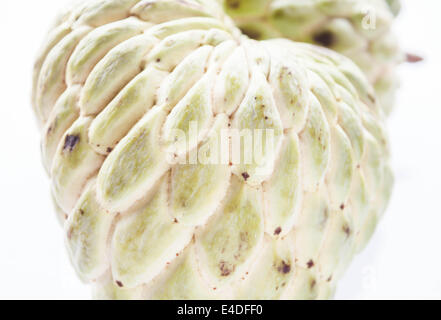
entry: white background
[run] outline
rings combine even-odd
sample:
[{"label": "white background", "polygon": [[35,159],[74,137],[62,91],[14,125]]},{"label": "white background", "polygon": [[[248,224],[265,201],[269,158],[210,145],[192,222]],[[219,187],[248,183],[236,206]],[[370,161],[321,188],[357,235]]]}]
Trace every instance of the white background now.
[{"label": "white background", "polygon": [[[400,71],[402,83],[396,110],[388,122],[393,150],[393,166],[396,176],[396,185],[390,207],[368,248],[357,257],[338,287],[337,299],[407,299],[416,298],[441,299],[441,42],[441,0],[404,0],[404,8],[395,28],[405,50],[424,56],[425,60],[422,64],[402,66]],[[49,194],[49,183],[40,161],[39,136],[30,105],[31,73],[34,57],[55,12],[64,5],[65,0],[2,0],[0,14],[0,226],[0,299],[90,299],[90,289],[78,280],[66,256],[61,230],[55,217]]]}]

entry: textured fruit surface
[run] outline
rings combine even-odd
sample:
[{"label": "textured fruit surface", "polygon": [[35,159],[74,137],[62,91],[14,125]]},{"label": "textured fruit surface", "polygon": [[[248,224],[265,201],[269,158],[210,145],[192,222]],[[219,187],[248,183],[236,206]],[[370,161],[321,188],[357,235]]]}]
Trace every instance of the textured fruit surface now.
[{"label": "textured fruit surface", "polygon": [[[383,125],[383,111],[376,100],[374,91],[360,70],[348,59],[327,49],[280,39],[258,42],[240,34],[215,1],[177,0],[91,0],[82,2],[62,14],[48,37],[35,66],[34,108],[42,126],[44,163],[51,178],[57,211],[64,221],[66,243],[72,263],[83,281],[93,284],[95,297],[102,299],[324,299],[332,297],[336,284],[355,253],[364,247],[385,209],[393,182],[388,162],[388,147]],[[222,157],[233,146],[234,132],[249,129],[273,133],[258,161],[246,161],[245,143],[239,145],[240,159],[227,158],[217,162],[208,160]],[[197,124],[198,134],[191,134],[191,123]],[[192,138],[188,141],[176,132],[187,134]],[[226,149],[216,141],[227,142]]]},{"label": "textured fruit surface", "polygon": [[396,66],[404,59],[391,29],[394,16],[400,11],[400,0],[258,0],[217,0],[223,3],[227,12],[235,21],[242,31],[252,38],[259,40],[273,38],[287,38],[297,41],[310,43],[326,47],[348,56],[352,60],[364,71],[375,88],[385,113],[389,113],[394,105],[395,92],[399,84],[396,75]]}]

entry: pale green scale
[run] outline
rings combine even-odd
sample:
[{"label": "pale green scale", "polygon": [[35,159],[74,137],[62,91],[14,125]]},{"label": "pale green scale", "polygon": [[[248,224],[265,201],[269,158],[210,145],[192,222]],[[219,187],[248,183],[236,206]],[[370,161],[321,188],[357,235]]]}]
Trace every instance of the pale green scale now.
[{"label": "pale green scale", "polygon": [[290,286],[284,294],[284,298],[290,300],[317,300],[320,294],[320,289],[319,282],[317,278],[316,270],[312,269],[304,268],[296,266],[295,271],[294,280]]},{"label": "pale green scale", "polygon": [[169,73],[157,69],[155,66],[148,66],[145,70],[136,76],[111,102],[96,118],[92,123],[89,133],[90,142],[97,151],[103,154],[107,154],[111,152],[117,144],[130,130],[143,115],[154,106],[157,98],[157,91],[162,82]]},{"label": "pale green scale", "polygon": [[245,40],[247,41],[242,41],[241,45],[245,50],[248,62],[249,70],[252,75],[257,72],[263,73],[264,77],[268,78],[270,70],[271,62],[272,59],[267,48],[261,42],[249,39]]},{"label": "pale green scale", "polygon": [[[245,145],[245,138],[240,144],[241,157],[239,163],[234,163],[233,172],[239,177],[251,185],[257,186],[268,179],[272,173],[274,168],[274,163],[278,155],[283,136],[283,126],[272,94],[272,90],[262,72],[256,68],[252,74],[252,78],[248,90],[244,99],[236,112],[232,121],[232,128],[240,131],[245,130],[250,133],[253,138],[253,146]],[[249,165],[246,162],[246,154],[245,147],[251,147],[252,158]],[[255,133],[254,129],[263,130],[261,138]],[[272,142],[268,144],[267,137],[272,135]],[[261,154],[255,148],[260,146]]]},{"label": "pale green scale", "polygon": [[179,33],[191,30],[206,30],[215,29],[226,30],[225,25],[220,21],[218,19],[202,17],[196,17],[192,18],[189,18],[174,20],[157,25],[153,27],[148,32],[159,39],[164,39],[169,36]]},{"label": "pale green scale", "polygon": [[377,209],[374,205],[370,210],[368,214],[367,218],[361,229],[360,233],[356,235],[355,244],[355,253],[359,253],[365,248],[375,231],[378,223],[379,221],[377,215]]},{"label": "pale green scale", "polygon": [[84,2],[83,6],[79,6],[79,10],[75,13],[75,17],[76,24],[80,25],[85,24],[90,25],[94,27],[98,27],[109,23],[127,18],[130,14],[130,10],[139,0],[89,0]]},{"label": "pale green scale", "polygon": [[214,111],[217,113],[225,113],[229,115],[235,112],[245,95],[249,84],[249,72],[247,60],[243,47],[237,47],[223,65],[220,73],[216,80],[214,88]]},{"label": "pale green scale", "polygon": [[148,64],[152,63],[156,64],[158,68],[170,72],[186,57],[202,45],[207,34],[207,31],[203,30],[190,30],[174,34],[169,36],[156,45],[145,59]]},{"label": "pale green scale", "polygon": [[48,173],[50,173],[54,156],[64,134],[78,117],[80,112],[78,104],[81,88],[80,86],[72,86],[65,91],[60,97],[55,105],[47,122],[43,130],[42,152],[45,166]]},{"label": "pale green scale", "polygon": [[277,162],[273,173],[270,180],[264,183],[265,215],[266,220],[265,225],[265,230],[269,235],[280,236],[286,235],[293,227],[296,216],[301,208],[302,200],[301,175],[300,148],[297,133],[289,132],[285,137],[279,158]]},{"label": "pale green scale", "polygon": [[98,175],[98,194],[101,199],[109,210],[118,212],[119,211],[123,212],[131,207],[138,201],[144,198],[155,185],[163,174],[168,170],[169,166],[166,160],[166,156],[160,143],[160,131],[167,113],[160,107],[155,107],[146,114],[121,141],[105,161]]},{"label": "pale green scale", "polygon": [[121,43],[110,51],[94,68],[85,83],[80,102],[82,115],[97,115],[116,95],[121,89],[141,71],[142,63],[145,56],[155,44],[156,40],[150,36],[144,35],[139,35]]},{"label": "pale green scale", "polygon": [[93,299],[98,300],[142,300],[144,296],[144,286],[140,286],[135,288],[131,288],[121,287],[113,280],[110,269],[106,274],[96,281],[92,283],[93,293]]},{"label": "pale green scale", "polygon": [[172,110],[175,106],[196,83],[197,81],[201,79],[204,74],[207,67],[207,62],[214,48],[205,45],[191,53],[182,61],[164,81],[161,86],[158,93],[158,105],[166,105],[168,110]]},{"label": "pale green scale", "polygon": [[[204,139],[213,120],[211,86],[213,75],[209,72],[200,80],[196,84],[175,107],[168,116],[164,125],[163,130],[162,141],[166,144],[167,152],[171,157],[177,158],[185,155],[196,147]],[[192,130],[193,128],[198,130]]]},{"label": "pale green scale", "polygon": [[325,174],[328,168],[330,156],[330,130],[324,113],[318,100],[311,94],[311,100],[309,114],[306,126],[304,130],[300,135],[300,140],[303,168],[303,187],[305,191],[315,191],[323,180]]},{"label": "pale green scale", "polygon": [[367,216],[371,207],[370,200],[370,195],[368,191],[365,179],[361,168],[357,168],[354,173],[352,186],[349,205],[353,208],[353,216],[355,232],[358,233],[362,228],[367,218]]},{"label": "pale green scale", "polygon": [[338,110],[339,118],[338,122],[341,127],[345,132],[349,139],[350,139],[355,163],[359,164],[363,156],[365,147],[364,137],[362,124],[359,118],[350,106],[343,102],[338,103]]},{"label": "pale green scale", "polygon": [[234,18],[236,16],[243,18],[258,17],[267,14],[268,7],[271,1],[269,0],[245,0],[241,1],[233,0],[224,0],[224,7],[228,15]]},{"label": "pale green scale", "polygon": [[[50,32],[46,38],[45,43],[40,49],[34,64],[33,73],[32,101],[33,106],[36,110],[37,104],[36,106],[37,87],[38,83],[41,69],[48,55],[55,46],[69,34],[72,30],[69,23],[63,23],[55,28]],[[41,121],[42,119],[38,119]]]},{"label": "pale green scale", "polygon": [[320,103],[324,111],[330,126],[336,124],[338,115],[338,103],[335,96],[332,92],[329,87],[321,77],[314,72],[307,73],[311,80],[311,91]]},{"label": "pale green scale", "polygon": [[91,29],[88,27],[82,27],[76,29],[67,35],[49,52],[41,69],[39,76],[36,94],[36,109],[39,116],[43,121],[46,121],[50,114],[54,105],[60,96],[66,89],[65,74],[66,65],[70,56],[78,43]]},{"label": "pale green scale", "polygon": [[372,195],[376,195],[375,198],[371,199],[371,203],[376,206],[379,196],[378,190],[381,189],[384,170],[384,157],[383,150],[377,140],[371,135],[366,131],[365,132],[366,150],[363,161],[362,166],[369,192]]},{"label": "pale green scale", "polygon": [[193,235],[193,228],[174,221],[168,212],[167,200],[168,194],[168,176],[165,176],[162,180],[157,188],[153,197],[145,206],[133,213],[131,213],[118,222],[112,240],[112,247],[111,254],[113,278],[120,282],[125,287],[134,288],[144,283],[148,283],[159,274],[167,265],[167,263],[171,263],[176,257],[188,244],[191,240]]},{"label": "pale green scale", "polygon": [[323,237],[324,241],[321,247],[317,264],[320,280],[325,281],[328,279],[333,278],[340,279],[342,274],[355,252],[355,242],[354,244],[355,235],[353,223],[348,217],[351,217],[353,208],[347,206],[342,210],[330,211],[328,224]]},{"label": "pale green scale", "polygon": [[171,20],[175,20],[192,17],[202,17],[211,15],[209,11],[206,7],[202,6],[196,1],[186,0],[187,1],[171,0],[142,0],[132,8],[131,13],[139,17],[144,20],[157,24],[167,22]]},{"label": "pale green scale", "polygon": [[206,272],[213,283],[220,283],[234,279],[244,273],[251,259],[260,248],[264,233],[263,216],[262,189],[255,189],[245,184],[237,178],[233,177],[228,194],[223,205],[219,210],[215,217],[209,222],[201,236],[197,238],[201,267]]},{"label": "pale green scale", "polygon": [[369,133],[376,141],[382,153],[389,156],[389,144],[385,127],[383,126],[383,122],[380,121],[370,112],[366,110],[362,113],[362,123],[364,127]]},{"label": "pale green scale", "polygon": [[[170,195],[170,206],[171,214],[181,223],[192,226],[199,226],[205,223],[220,205],[221,201],[226,195],[231,176],[231,171],[228,164],[221,164],[221,158],[220,141],[222,137],[222,131],[228,127],[229,118],[224,114],[220,114],[215,120],[213,127],[208,137],[199,149],[198,164],[192,164],[178,165],[172,168]],[[203,157],[207,157],[207,164],[205,162]]]},{"label": "pale green scale", "polygon": [[71,85],[75,83],[84,83],[95,65],[114,47],[136,35],[141,34],[143,30],[148,28],[149,24],[142,22],[135,18],[130,18],[112,23],[93,30],[79,43],[72,55],[67,65],[66,76],[68,85]]},{"label": "pale green scale", "polygon": [[222,295],[220,288],[210,286],[201,276],[197,262],[198,256],[194,251],[193,244],[186,251],[182,257],[179,257],[172,269],[159,282],[152,291],[150,298],[154,300],[195,300],[199,299],[203,300],[220,299],[225,298],[225,295],[229,293],[224,291]]},{"label": "pale green scale", "polygon": [[91,147],[88,142],[87,133],[93,118],[81,117],[76,120],[63,137],[58,146],[53,162],[51,174],[54,194],[58,204],[65,212],[69,213],[74,206],[88,180],[96,174],[104,161],[104,157],[96,153]]},{"label": "pale green scale", "polygon": [[96,181],[94,178],[89,184],[65,224],[67,248],[72,262],[75,266],[78,274],[84,281],[94,280],[103,274],[109,267],[109,263],[107,255],[107,239],[115,216],[106,212],[105,208],[101,207],[96,198]]},{"label": "pale green scale", "polygon": [[265,243],[261,250],[260,254],[252,270],[245,278],[238,281],[236,290],[235,299],[242,300],[278,300],[282,297],[288,286],[294,277],[295,271],[293,245],[293,241],[292,237],[287,237],[283,239],[272,239],[266,238]]},{"label": "pale green scale", "polygon": [[327,226],[330,213],[329,202],[329,198],[326,186],[323,184],[317,192],[306,192],[303,197],[302,205],[302,209],[295,217],[295,223],[294,227],[295,233],[295,252],[297,261],[296,264],[303,268],[311,268],[317,263],[317,259],[324,235],[324,232]]},{"label": "pale green scale", "polygon": [[340,126],[337,125],[331,129],[331,141],[332,145],[331,150],[330,167],[326,177],[326,181],[329,190],[331,210],[338,210],[341,206],[345,206],[348,200],[353,179],[353,176],[356,165],[355,163],[350,141],[349,139]]},{"label": "pale green scale", "polygon": [[[284,129],[291,129],[298,133],[304,128],[308,114],[309,100],[310,80],[306,72],[301,66],[294,63],[288,63],[285,59],[281,58],[272,60],[270,77],[269,81],[273,88],[274,96],[282,121]],[[279,48],[278,49],[283,51],[283,49]]]}]

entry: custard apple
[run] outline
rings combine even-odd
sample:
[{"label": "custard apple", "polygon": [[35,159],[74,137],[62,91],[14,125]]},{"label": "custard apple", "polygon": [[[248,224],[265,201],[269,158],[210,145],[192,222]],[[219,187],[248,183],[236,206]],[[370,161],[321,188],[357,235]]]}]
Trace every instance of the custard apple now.
[{"label": "custard apple", "polygon": [[394,104],[395,92],[399,84],[396,74],[396,66],[405,59],[398,46],[397,41],[391,29],[394,17],[400,10],[400,0],[233,0],[219,0],[244,33],[257,40],[282,37],[323,46],[339,52],[349,57],[361,67],[376,90],[379,99],[384,111],[389,114]]},{"label": "custard apple", "polygon": [[[383,113],[372,87],[357,66],[348,59],[328,49],[281,39],[255,41],[240,33],[215,0],[90,0],[74,5],[58,18],[43,47],[35,65],[33,105],[42,129],[42,145],[44,164],[50,176],[55,206],[64,229],[67,247],[72,263],[80,278],[93,286],[94,297],[100,299],[324,299],[332,297],[336,284],[355,253],[364,247],[386,207],[393,183]],[[247,140],[246,132],[262,133],[262,139]],[[261,154],[249,159],[249,151]]]}]

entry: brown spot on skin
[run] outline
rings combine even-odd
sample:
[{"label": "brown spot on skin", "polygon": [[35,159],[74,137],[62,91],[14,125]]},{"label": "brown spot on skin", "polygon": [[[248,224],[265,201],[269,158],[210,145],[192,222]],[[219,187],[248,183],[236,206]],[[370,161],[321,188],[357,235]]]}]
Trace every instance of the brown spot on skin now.
[{"label": "brown spot on skin", "polygon": [[279,235],[282,231],[281,227],[279,227],[274,231],[274,235]]},{"label": "brown spot on skin", "polygon": [[80,141],[80,137],[76,135],[67,135],[64,142],[63,151],[69,150],[67,151],[71,152],[73,151],[73,150]]},{"label": "brown spot on skin", "polygon": [[314,268],[314,262],[312,259],[307,262],[307,266],[310,270],[313,266]]},{"label": "brown spot on skin", "polygon": [[335,35],[330,31],[326,30],[316,34],[313,38],[314,42],[326,47],[330,47],[336,42]]},{"label": "brown spot on skin", "polygon": [[111,153],[113,150],[113,149],[109,147],[108,149],[107,147],[107,153]]},{"label": "brown spot on skin", "polygon": [[73,230],[74,229],[70,228],[67,233],[67,236],[69,240],[71,240],[73,232]]},{"label": "brown spot on skin", "polygon": [[241,29],[242,33],[249,37],[250,38],[255,40],[259,40],[262,39],[262,33],[258,30],[252,28],[246,27],[242,27]]},{"label": "brown spot on skin", "polygon": [[176,224],[180,222],[175,218],[173,222]]},{"label": "brown spot on skin", "polygon": [[331,282],[332,280],[332,274],[327,280],[327,282]]},{"label": "brown spot on skin", "polygon": [[221,261],[219,265],[219,268],[221,272],[221,276],[224,277],[228,276],[234,271],[235,267],[233,265],[232,269],[229,265],[228,267],[228,263],[224,261]]},{"label": "brown spot on skin", "polygon": [[410,63],[415,63],[420,62],[424,60],[423,57],[416,55],[417,54],[412,54],[408,53],[407,55],[406,53],[406,61]]},{"label": "brown spot on skin", "polygon": [[369,100],[373,103],[376,103],[376,97],[370,94],[368,94],[368,96]]},{"label": "brown spot on skin", "polygon": [[344,233],[346,233],[347,237],[349,237],[351,233],[351,231],[349,227],[348,226],[344,226],[343,229]]},{"label": "brown spot on skin", "polygon": [[238,9],[240,6],[240,2],[237,0],[227,0],[227,6],[233,9]]},{"label": "brown spot on skin", "polygon": [[80,209],[79,211],[80,215],[84,216],[85,212],[84,214],[84,210]]},{"label": "brown spot on skin", "polygon": [[310,284],[311,291],[313,288],[314,290],[314,288],[316,284],[316,280],[312,280]]},{"label": "brown spot on skin", "polygon": [[217,288],[213,288],[213,290],[217,290]]},{"label": "brown spot on skin", "polygon": [[247,172],[243,172],[245,173],[242,173],[242,176],[246,182],[249,178],[250,176]]},{"label": "brown spot on skin", "polygon": [[161,61],[161,59],[159,58],[155,60],[157,61],[155,62],[160,63]]},{"label": "brown spot on skin", "polygon": [[284,261],[282,259],[282,262],[277,269],[278,271],[279,272],[285,274],[289,273],[291,270],[291,266]]},{"label": "brown spot on skin", "polygon": [[64,216],[65,220],[68,220],[68,215],[66,213]]},{"label": "brown spot on skin", "polygon": [[123,283],[120,281],[116,281],[116,283],[121,289],[123,287]]},{"label": "brown spot on skin", "polygon": [[344,210],[345,209],[345,205],[343,204],[341,204],[340,207],[341,210]]}]

